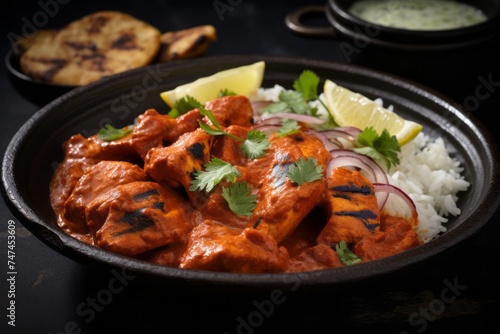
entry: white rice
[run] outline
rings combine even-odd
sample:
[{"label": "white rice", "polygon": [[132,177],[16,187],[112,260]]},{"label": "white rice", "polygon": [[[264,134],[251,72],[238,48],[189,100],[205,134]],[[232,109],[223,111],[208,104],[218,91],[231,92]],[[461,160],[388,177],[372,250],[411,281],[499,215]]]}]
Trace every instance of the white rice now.
[{"label": "white rice", "polygon": [[[390,169],[388,173],[389,183],[406,192],[413,201],[417,209],[419,224],[416,231],[425,243],[447,230],[445,224],[450,216],[458,216],[461,212],[457,205],[458,193],[467,190],[470,184],[462,175],[463,169],[458,161],[449,154],[442,138],[431,138],[422,131],[413,141],[401,147],[401,152],[399,156],[400,164]],[[390,214],[409,217],[411,212],[408,207],[400,198],[391,194],[385,206],[386,212]],[[251,100],[258,100],[279,101],[279,94],[286,88],[276,85],[270,88],[261,88]],[[327,112],[318,101],[311,101],[310,105],[319,109],[317,113],[326,115]],[[382,98],[374,101],[383,105]],[[393,106],[386,106],[388,110],[393,110]],[[320,99],[324,98],[320,94]]]},{"label": "white rice", "polygon": [[[447,222],[450,215],[458,216],[461,212],[456,204],[458,200],[458,192],[467,190],[470,184],[461,174],[463,170],[458,161],[450,156],[445,146],[444,140],[440,137],[433,139],[421,132],[413,141],[401,147],[400,164],[390,169],[388,174],[390,183],[406,192],[415,203],[419,217],[419,223],[417,231],[426,243],[447,229],[443,224]],[[409,216],[409,211],[399,198],[391,195],[385,207],[390,214]]]}]

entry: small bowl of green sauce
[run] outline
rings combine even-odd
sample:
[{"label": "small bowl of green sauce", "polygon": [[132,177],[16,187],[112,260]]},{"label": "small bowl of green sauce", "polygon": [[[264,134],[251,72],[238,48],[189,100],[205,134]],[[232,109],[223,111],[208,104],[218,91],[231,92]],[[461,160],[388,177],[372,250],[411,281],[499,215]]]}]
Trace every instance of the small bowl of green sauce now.
[{"label": "small bowl of green sauce", "polygon": [[[328,0],[326,6],[310,6],[301,8],[286,17],[285,22],[290,29],[303,35],[329,37],[333,38],[338,44],[340,52],[346,62],[378,69],[414,80],[448,93],[463,94],[470,89],[467,84],[472,84],[479,75],[486,75],[497,65],[500,54],[496,51],[500,42],[500,0]],[[304,18],[312,13],[326,16],[327,27],[309,27],[304,22]]]},{"label": "small bowl of green sauce", "polygon": [[488,20],[488,16],[479,8],[472,4],[457,1],[443,0],[407,0],[403,1],[387,0],[361,0],[353,3],[348,10],[350,14],[368,22],[382,26],[393,28],[409,30],[425,31],[446,30],[468,27],[483,23]]}]

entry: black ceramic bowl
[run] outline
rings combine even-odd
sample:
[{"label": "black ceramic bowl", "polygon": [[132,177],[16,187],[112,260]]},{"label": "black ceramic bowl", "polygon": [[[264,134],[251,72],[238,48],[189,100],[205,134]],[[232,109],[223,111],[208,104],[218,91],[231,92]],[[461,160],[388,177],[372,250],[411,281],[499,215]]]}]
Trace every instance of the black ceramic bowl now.
[{"label": "black ceramic bowl", "polygon": [[[479,76],[490,75],[493,69],[498,69],[498,60],[500,56],[497,46],[500,42],[500,0],[463,1],[479,8],[489,17],[486,22],[468,27],[444,30],[414,30],[393,28],[371,23],[350,14],[349,9],[354,1],[348,0],[329,0],[325,6],[307,6],[290,13],[285,20],[286,24],[292,31],[309,36],[328,36],[339,42],[340,52],[347,63],[361,65],[405,77],[439,90],[452,97],[472,94]],[[326,15],[327,26],[322,27],[307,25],[307,15]]]},{"label": "black ceramic bowl", "polygon": [[[139,274],[151,275],[166,282],[187,284],[248,287],[278,287],[296,281],[303,287],[337,286],[349,282],[357,282],[415,267],[462,243],[484,226],[497,208],[500,199],[499,156],[487,131],[473,118],[462,111],[448,99],[428,89],[386,74],[344,64],[300,59],[251,56],[227,56],[223,57],[210,57],[153,66],[127,72],[71,91],[47,105],[33,115],[19,130],[10,143],[3,158],[2,173],[3,196],[15,216],[35,235],[48,245],[64,255],[84,262],[121,267]],[[155,108],[163,114],[168,108],[159,96],[161,92],[221,70],[252,63],[261,60],[267,62],[263,86],[268,87],[279,84],[292,89],[293,82],[304,69],[311,69],[323,79],[331,79],[339,84],[372,98],[381,97],[387,105],[393,105],[396,112],[423,125],[426,133],[432,137],[441,136],[452,154],[464,166],[464,176],[471,184],[470,189],[460,195],[458,205],[462,211],[460,216],[451,218],[447,224],[448,231],[434,240],[410,250],[390,257],[349,267],[302,273],[276,274],[234,274],[217,272],[184,270],[156,265],[122,256],[87,245],[63,233],[57,224],[49,202],[49,183],[56,165],[62,158],[62,143],[75,133],[91,135],[106,123],[123,126],[132,122],[135,117],[149,108]]]}]

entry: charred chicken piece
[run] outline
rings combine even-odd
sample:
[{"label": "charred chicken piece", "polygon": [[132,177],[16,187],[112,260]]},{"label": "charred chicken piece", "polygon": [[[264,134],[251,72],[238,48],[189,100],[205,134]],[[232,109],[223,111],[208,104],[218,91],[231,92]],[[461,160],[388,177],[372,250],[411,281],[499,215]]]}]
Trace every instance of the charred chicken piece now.
[{"label": "charred chicken piece", "polygon": [[127,162],[119,161],[102,161],[86,169],[85,173],[78,180],[71,194],[65,202],[62,212],[60,212],[62,228],[76,234],[84,234],[88,233],[88,229],[86,221],[85,212],[88,205],[95,199],[101,196],[105,196],[106,192],[120,185],[137,181],[144,181],[146,178],[144,171],[136,165]]},{"label": "charred chicken piece", "polygon": [[[315,159],[323,168],[323,172],[330,156],[324,146],[318,144],[318,139],[300,132],[296,134],[283,137],[274,135],[270,136],[270,147],[267,155],[268,163],[258,176],[259,181],[255,185],[259,191],[257,204],[252,217],[252,224],[256,229],[264,232],[271,236],[279,243],[289,236],[308,213],[322,202],[325,188],[324,179],[303,183],[300,187],[292,182],[287,176],[290,166],[304,156]],[[249,165],[249,170],[258,171],[258,165],[263,163],[259,160],[255,166]]]},{"label": "charred chicken piece", "polygon": [[320,233],[317,239],[318,243],[323,243],[332,246],[343,240],[350,244],[358,241],[365,236],[373,234],[379,230],[380,211],[378,205],[373,189],[373,185],[359,171],[351,171],[345,168],[341,167],[333,170],[327,181],[327,202],[326,209],[329,214],[329,218],[324,228]]},{"label": "charred chicken piece", "polygon": [[77,182],[87,169],[102,160],[131,161],[135,161],[139,160],[132,146],[132,136],[130,135],[115,141],[102,141],[97,134],[86,138],[82,134],[77,134],[72,136],[63,144],[64,158],[62,162],[57,166],[50,184],[50,198],[52,207],[56,213],[60,213],[65,202],[73,190]]},{"label": "charred chicken piece", "polygon": [[97,246],[117,253],[131,256],[143,253],[161,246],[176,243],[185,240],[192,227],[190,220],[191,209],[186,203],[185,199],[173,190],[153,182],[132,182],[112,188],[96,198],[89,204],[86,213],[87,222]]},{"label": "charred chicken piece", "polygon": [[208,135],[202,129],[200,129],[181,135],[178,140],[168,147],[156,147],[151,149],[146,156],[144,167],[145,172],[155,180],[159,182],[164,183],[174,188],[181,186],[188,192],[192,178],[192,173],[198,170],[202,170],[204,165],[210,158],[210,150],[213,140],[213,136]]}]

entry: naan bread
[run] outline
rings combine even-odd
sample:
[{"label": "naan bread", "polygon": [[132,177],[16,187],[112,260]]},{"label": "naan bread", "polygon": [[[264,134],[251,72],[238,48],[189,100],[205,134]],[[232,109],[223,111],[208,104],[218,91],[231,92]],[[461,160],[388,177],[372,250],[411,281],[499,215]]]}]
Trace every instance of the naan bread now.
[{"label": "naan bread", "polygon": [[151,25],[124,13],[113,11],[100,11],[84,17],[71,23],[56,33],[41,40],[31,45],[27,51],[22,54],[20,62],[23,72],[36,79],[46,82],[65,85],[84,85],[95,81],[107,76],[149,64],[157,56],[160,46],[160,31]]},{"label": "naan bread", "polygon": [[210,25],[203,25],[181,30],[167,32],[161,35],[161,48],[158,60],[160,62],[166,62],[172,60],[186,58],[191,58],[203,54],[206,50],[211,42],[216,40],[216,28]]},{"label": "naan bread", "polygon": [[35,44],[51,38],[57,34],[59,30],[53,29],[40,29],[35,33],[29,36],[25,37],[20,37],[16,42],[16,48],[14,48],[14,51],[19,54],[28,50],[31,46]]}]

